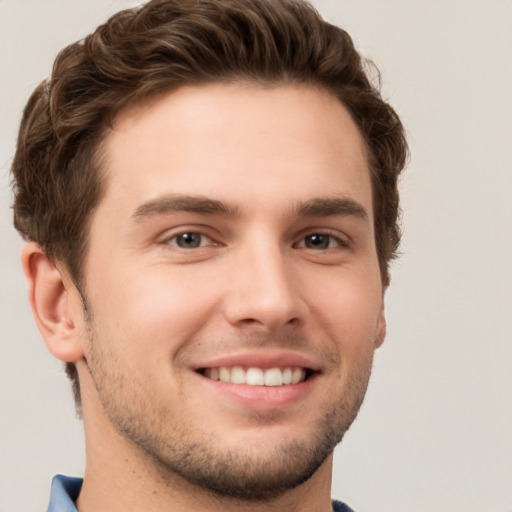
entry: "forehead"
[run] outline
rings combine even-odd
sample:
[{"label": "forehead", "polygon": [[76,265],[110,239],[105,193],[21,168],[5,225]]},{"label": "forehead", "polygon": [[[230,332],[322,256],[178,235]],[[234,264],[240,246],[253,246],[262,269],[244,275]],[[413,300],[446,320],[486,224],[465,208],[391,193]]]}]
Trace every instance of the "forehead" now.
[{"label": "forehead", "polygon": [[103,203],[114,199],[118,206],[133,209],[142,202],[166,193],[203,195],[248,206],[255,196],[261,201],[280,199],[284,204],[287,200],[306,201],[313,196],[352,195],[371,209],[371,187],[363,140],[349,113],[337,98],[322,89],[301,85],[283,85],[268,87],[252,84],[229,84],[222,83],[191,87],[184,87],[122,112],[117,118],[105,144],[107,188]]}]

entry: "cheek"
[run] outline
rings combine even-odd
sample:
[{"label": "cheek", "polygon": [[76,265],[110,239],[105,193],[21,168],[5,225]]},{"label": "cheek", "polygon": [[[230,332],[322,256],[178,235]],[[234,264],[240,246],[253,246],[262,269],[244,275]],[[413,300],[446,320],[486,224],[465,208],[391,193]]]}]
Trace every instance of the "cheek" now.
[{"label": "cheek", "polygon": [[377,333],[377,328],[382,306],[382,290],[379,279],[361,279],[356,275],[352,274],[341,279],[332,279],[322,292],[317,289],[315,293],[316,300],[314,306],[321,327],[328,330],[329,338],[333,340],[346,358],[350,353],[357,357],[365,357],[374,350]]},{"label": "cheek", "polygon": [[168,351],[171,344],[179,345],[180,341],[193,335],[207,322],[216,304],[215,287],[200,285],[204,280],[199,276],[195,279],[191,279],[190,273],[171,271],[161,267],[146,267],[138,272],[133,270],[126,273],[124,277],[122,272],[102,273],[96,283],[91,283],[91,302],[93,306],[95,324],[98,329],[109,333],[108,339],[121,339],[125,347],[132,340],[132,345],[140,345],[140,350],[149,345],[153,347],[160,345]]}]

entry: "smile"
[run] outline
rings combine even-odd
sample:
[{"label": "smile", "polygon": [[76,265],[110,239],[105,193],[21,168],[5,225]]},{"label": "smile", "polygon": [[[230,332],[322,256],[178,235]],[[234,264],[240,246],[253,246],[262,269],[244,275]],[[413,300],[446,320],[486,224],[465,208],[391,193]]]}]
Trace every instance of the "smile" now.
[{"label": "smile", "polygon": [[241,366],[234,366],[232,367],[222,366],[220,367],[202,369],[199,373],[212,380],[235,384],[243,384],[251,386],[264,386],[275,387],[300,383],[305,381],[311,372],[303,367],[275,367],[266,369],[255,367],[251,367],[245,368]]}]

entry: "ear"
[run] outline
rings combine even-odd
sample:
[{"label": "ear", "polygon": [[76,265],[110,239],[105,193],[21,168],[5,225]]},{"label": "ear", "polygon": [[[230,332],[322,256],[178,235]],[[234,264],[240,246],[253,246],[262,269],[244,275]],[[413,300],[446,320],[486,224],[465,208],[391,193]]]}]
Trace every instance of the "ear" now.
[{"label": "ear", "polygon": [[382,300],[381,308],[378,317],[375,338],[375,349],[379,348],[383,343],[386,335],[387,326],[386,322],[385,313],[384,300]]},{"label": "ear", "polygon": [[29,242],[22,248],[22,266],[28,285],[29,300],[36,323],[50,353],[60,360],[67,362],[75,362],[83,358],[80,333],[76,325],[81,323],[77,315],[81,314],[81,308],[76,306],[78,292],[70,280],[65,278],[53,262],[35,242]]}]

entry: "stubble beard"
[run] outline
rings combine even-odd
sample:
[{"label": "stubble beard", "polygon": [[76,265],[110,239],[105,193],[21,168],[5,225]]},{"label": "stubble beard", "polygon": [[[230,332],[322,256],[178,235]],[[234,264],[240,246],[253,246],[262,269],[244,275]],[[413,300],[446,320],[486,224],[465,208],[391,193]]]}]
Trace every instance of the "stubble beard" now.
[{"label": "stubble beard", "polygon": [[[259,446],[239,446],[231,448],[208,430],[208,426],[202,430],[180,416],[180,412],[157,404],[146,388],[135,382],[118,367],[116,355],[103,349],[90,318],[89,322],[90,354],[87,365],[100,401],[109,420],[119,434],[144,454],[158,471],[162,480],[172,485],[176,476],[218,498],[237,500],[244,502],[265,502],[278,498],[286,492],[304,483],[315,473],[341,440],[357,415],[366,391],[371,371],[372,361],[347,381],[342,393],[331,405],[310,430],[310,437],[305,440],[288,440],[266,452],[262,451]],[[273,419],[262,414],[259,418],[263,427]]]}]

